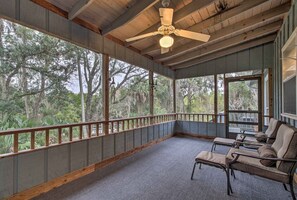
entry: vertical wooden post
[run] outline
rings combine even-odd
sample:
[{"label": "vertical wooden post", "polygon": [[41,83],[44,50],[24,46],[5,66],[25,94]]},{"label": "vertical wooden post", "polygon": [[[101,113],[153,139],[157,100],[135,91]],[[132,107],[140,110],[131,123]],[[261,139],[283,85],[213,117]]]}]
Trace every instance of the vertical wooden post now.
[{"label": "vertical wooden post", "polygon": [[153,120],[152,116],[154,115],[154,84],[153,75],[154,75],[152,71],[149,71],[149,83],[150,89],[149,93],[150,99],[149,98],[150,106],[150,113],[151,117],[150,124],[153,124],[154,123]]},{"label": "vertical wooden post", "polygon": [[15,133],[13,136],[13,151],[14,153],[18,153],[18,143],[20,142],[18,140],[19,136],[18,138],[18,133]]},{"label": "vertical wooden post", "polygon": [[32,131],[31,134],[31,149],[35,149],[35,131]]},{"label": "vertical wooden post", "polygon": [[173,79],[173,113],[176,113],[176,81],[177,80]]},{"label": "vertical wooden post", "polygon": [[217,75],[218,77],[217,73],[215,76],[214,74],[214,117],[213,122],[216,123],[217,123],[218,106],[218,85],[217,80],[218,82]]},{"label": "vertical wooden post", "polygon": [[103,64],[102,75],[103,101],[103,116],[105,123],[104,121],[103,129],[103,133],[106,135],[108,135],[109,131],[108,127],[109,115],[109,55],[105,54],[103,54]]},{"label": "vertical wooden post", "polygon": [[273,81],[272,68],[268,68],[268,78],[269,90],[268,94],[269,98],[269,116],[272,117],[274,112],[273,107],[274,102],[273,85]]}]

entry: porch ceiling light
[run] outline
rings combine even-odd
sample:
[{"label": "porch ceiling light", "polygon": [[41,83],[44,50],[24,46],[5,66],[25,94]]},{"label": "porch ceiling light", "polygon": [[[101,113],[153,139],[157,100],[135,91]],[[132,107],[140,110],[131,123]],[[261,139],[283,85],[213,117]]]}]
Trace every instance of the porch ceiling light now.
[{"label": "porch ceiling light", "polygon": [[159,41],[160,46],[163,48],[169,48],[173,45],[174,41],[174,40],[171,36],[167,35],[166,35],[162,37]]}]

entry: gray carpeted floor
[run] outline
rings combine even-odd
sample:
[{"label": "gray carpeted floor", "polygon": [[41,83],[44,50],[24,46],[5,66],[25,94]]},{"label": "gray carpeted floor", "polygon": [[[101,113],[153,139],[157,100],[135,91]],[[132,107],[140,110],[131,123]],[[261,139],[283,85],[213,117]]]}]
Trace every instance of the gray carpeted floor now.
[{"label": "gray carpeted floor", "polygon": [[[282,184],[258,177],[245,174],[240,172],[236,172],[237,180],[231,180],[234,193],[231,197],[226,194],[226,180],[225,173],[220,169],[206,166],[202,166],[200,171],[197,167],[193,182],[190,179],[191,172],[196,154],[203,150],[210,150],[211,146],[211,142],[192,138],[174,137],[125,159],[124,159],[84,177],[49,192],[40,196],[35,199],[75,199],[88,200],[92,199],[105,200],[159,200],[163,199],[170,200],[218,199],[283,199],[291,199],[290,193],[284,190]],[[218,146],[216,152],[226,153],[229,148]]]}]

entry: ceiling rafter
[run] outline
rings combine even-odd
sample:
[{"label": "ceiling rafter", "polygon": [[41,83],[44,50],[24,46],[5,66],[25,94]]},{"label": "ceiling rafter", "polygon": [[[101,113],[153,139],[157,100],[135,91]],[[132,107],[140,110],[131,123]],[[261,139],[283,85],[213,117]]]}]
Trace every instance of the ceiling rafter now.
[{"label": "ceiling rafter", "polygon": [[274,41],[276,37],[276,33],[274,33],[267,36],[266,36],[250,41],[225,49],[209,54],[193,60],[191,60],[191,65],[185,67],[181,65],[172,67],[171,69],[177,70],[179,69],[183,69],[196,66],[196,65],[218,58],[247,49]]},{"label": "ceiling rafter", "polygon": [[74,5],[71,10],[70,10],[68,15],[68,19],[72,20],[77,16],[84,10],[89,6],[91,5],[94,0],[78,0]]},{"label": "ceiling rafter", "polygon": [[[193,1],[182,8],[174,12],[174,16],[173,21],[174,24],[179,22],[184,19],[190,15],[194,12],[197,12],[198,10],[208,6],[209,5],[215,2],[217,0],[205,0],[201,1],[196,0],[194,1]],[[145,34],[150,32],[155,31],[159,28],[160,24],[160,21],[158,21],[158,22],[149,27],[137,35]],[[130,46],[139,41],[134,41],[133,42],[129,42],[126,46]]]},{"label": "ceiling rafter", "polygon": [[[222,13],[216,15],[207,19],[188,28],[187,30],[197,32],[201,32],[206,29],[221,23],[222,22],[240,14],[245,11],[253,8],[260,5],[260,4],[264,3],[270,0],[245,0],[239,5]],[[142,55],[147,54],[151,52],[159,50],[160,48],[159,44],[154,44],[149,47],[141,51]],[[175,43],[179,41],[184,40],[184,38],[176,38]]]},{"label": "ceiling rafter", "polygon": [[[285,4],[281,5],[272,9],[256,15],[252,17],[236,23],[225,28],[219,30],[211,34],[210,41],[206,44],[210,44],[216,41],[224,39],[228,35],[236,33],[240,34],[244,32],[248,29],[252,29],[262,24],[282,18],[289,10],[291,6],[290,2]],[[197,41],[191,41],[193,42],[188,42],[187,44],[180,46],[176,48],[171,52],[154,57],[155,60],[165,61],[174,57],[176,57],[198,48],[205,43]]]},{"label": "ceiling rafter", "polygon": [[102,30],[102,35],[105,35],[118,28],[129,22],[142,13],[151,7],[158,2],[160,1],[158,0],[146,0],[144,1],[138,1],[124,13],[120,16],[114,21],[106,27],[105,26]]},{"label": "ceiling rafter", "polygon": [[190,61],[194,59],[205,55],[214,52],[233,46],[237,45],[241,43],[255,39],[275,32],[278,31],[282,24],[283,20],[280,20],[264,26],[258,28],[239,35],[229,38],[220,42],[215,43],[210,45],[188,53],[188,54],[177,57],[168,61],[169,62],[164,62],[164,65],[167,66],[181,65],[184,66],[191,66]]}]

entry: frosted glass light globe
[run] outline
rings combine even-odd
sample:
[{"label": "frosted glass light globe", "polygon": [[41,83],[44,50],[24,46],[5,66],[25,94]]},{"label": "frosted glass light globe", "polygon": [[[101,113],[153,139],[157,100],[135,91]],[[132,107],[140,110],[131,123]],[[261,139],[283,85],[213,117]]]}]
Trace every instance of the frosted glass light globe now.
[{"label": "frosted glass light globe", "polygon": [[166,35],[162,37],[159,41],[160,46],[164,48],[168,48],[172,46],[174,42],[174,40],[171,36],[167,35]]}]

